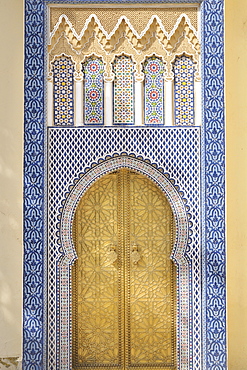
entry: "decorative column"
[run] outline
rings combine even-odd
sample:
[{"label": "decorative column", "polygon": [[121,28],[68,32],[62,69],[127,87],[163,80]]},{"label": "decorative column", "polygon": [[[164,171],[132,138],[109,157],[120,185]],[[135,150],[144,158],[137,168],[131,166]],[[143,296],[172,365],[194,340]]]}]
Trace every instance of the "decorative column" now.
[{"label": "decorative column", "polygon": [[174,102],[173,95],[174,95],[173,88],[173,77],[166,77],[164,85],[165,87],[165,126],[172,126],[174,123]]},{"label": "decorative column", "polygon": [[202,96],[201,85],[201,81],[200,77],[195,76],[194,87],[194,124],[197,126],[201,126],[202,122]]},{"label": "decorative column", "polygon": [[109,76],[104,76],[104,125],[107,126],[112,126],[113,124],[113,85],[114,75],[112,74]]},{"label": "decorative column", "polygon": [[53,103],[53,73],[51,72],[49,72],[47,82],[47,126],[52,126],[54,125],[54,121],[53,116],[54,118]]},{"label": "decorative column", "polygon": [[134,92],[135,102],[135,126],[140,126],[144,125],[144,90],[143,86],[144,76],[142,72],[140,75],[136,75],[135,78],[135,88]]},{"label": "decorative column", "polygon": [[81,73],[75,72],[74,75],[74,79],[75,83],[74,88],[75,86],[75,93],[74,97],[75,101],[74,100],[75,108],[75,126],[82,126],[83,124],[83,79],[83,74]]}]

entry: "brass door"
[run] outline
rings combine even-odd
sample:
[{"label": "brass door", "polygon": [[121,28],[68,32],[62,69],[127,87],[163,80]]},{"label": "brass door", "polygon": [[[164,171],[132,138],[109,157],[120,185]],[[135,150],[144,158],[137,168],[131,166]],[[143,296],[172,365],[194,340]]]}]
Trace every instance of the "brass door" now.
[{"label": "brass door", "polygon": [[175,369],[175,304],[174,299],[175,277],[174,268],[170,258],[173,236],[173,215],[168,201],[158,186],[142,174],[126,169],[120,169],[101,178],[90,187],[82,198],[77,208],[73,226],[75,243],[78,257],[72,272],[73,290],[73,369],[86,369],[141,368],[150,369],[156,367],[164,369]]}]

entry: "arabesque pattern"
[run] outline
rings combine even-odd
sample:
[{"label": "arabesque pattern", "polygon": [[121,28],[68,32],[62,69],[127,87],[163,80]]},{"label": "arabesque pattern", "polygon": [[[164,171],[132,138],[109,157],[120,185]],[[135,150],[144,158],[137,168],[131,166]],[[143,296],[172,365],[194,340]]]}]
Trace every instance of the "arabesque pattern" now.
[{"label": "arabesque pattern", "polygon": [[163,61],[159,58],[154,56],[147,59],[144,64],[144,69],[143,69],[145,77],[144,86],[145,116],[145,124],[149,125],[156,124],[164,124],[164,65]]},{"label": "arabesque pattern", "polygon": [[225,111],[224,98],[224,0],[208,0],[203,2],[202,12],[203,26],[202,30],[204,36],[202,61],[203,65],[203,78],[204,88],[203,92],[204,122],[202,140],[202,159],[203,167],[202,171],[204,187],[203,200],[204,207],[202,214],[203,227],[202,240],[203,249],[202,254],[203,277],[204,281],[203,303],[204,313],[203,320],[205,327],[203,338],[203,369],[212,370],[227,370],[226,333],[226,261],[225,238],[225,124],[224,115]]},{"label": "arabesque pattern", "polygon": [[103,82],[104,65],[101,59],[95,57],[91,57],[83,64],[84,80],[84,120],[85,124],[94,125],[103,125],[103,104],[104,80]]},{"label": "arabesque pattern", "polygon": [[95,14],[108,34],[110,34],[116,26],[117,22],[121,16],[125,16],[130,22],[139,35],[145,28],[152,15],[155,13],[161,20],[167,32],[171,32],[175,25],[179,17],[183,14],[187,14],[193,27],[198,30],[198,7],[183,7],[183,5],[177,8],[161,7],[157,4],[154,8],[140,7],[122,7],[112,6],[108,8],[95,7],[91,7],[89,2],[88,7],[86,7],[73,9],[65,6],[51,8],[50,17],[50,29],[53,30],[57,23],[61,15],[65,15],[71,20],[73,27],[77,33],[79,35],[85,24],[88,18],[91,14]]},{"label": "arabesque pattern", "polygon": [[[151,15],[149,8],[143,9],[146,13],[145,20],[145,26],[138,33],[139,27],[135,28],[136,18],[133,25],[127,16],[121,16],[114,20],[115,27],[109,34],[97,16],[93,11],[87,18],[83,26],[78,34],[72,26],[76,18],[76,8],[71,18],[64,14],[59,17],[59,21],[51,31],[51,35],[48,46],[49,58],[59,55],[62,50],[66,50],[67,54],[72,56],[75,61],[80,62],[94,51],[106,61],[107,73],[109,73],[109,63],[117,56],[128,53],[124,55],[132,55],[132,59],[137,65],[137,69],[139,74],[140,63],[146,56],[155,53],[166,56],[168,63],[168,68],[176,53],[186,50],[190,55],[194,55],[195,59],[199,62],[200,44],[198,33],[192,25],[190,19],[187,14],[180,14],[177,19],[173,29],[168,33],[166,29],[165,24],[162,20],[164,15],[160,19],[153,8]],[[104,16],[107,17],[107,11]],[[107,56],[111,56],[110,60]],[[87,9],[84,14],[87,14]]]}]

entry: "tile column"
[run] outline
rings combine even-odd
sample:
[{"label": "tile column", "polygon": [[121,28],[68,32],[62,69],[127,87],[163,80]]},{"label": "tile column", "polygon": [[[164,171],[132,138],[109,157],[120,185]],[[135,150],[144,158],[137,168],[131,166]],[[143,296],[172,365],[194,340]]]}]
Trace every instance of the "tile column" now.
[{"label": "tile column", "polygon": [[135,78],[135,89],[134,93],[135,105],[135,126],[140,126],[144,125],[144,85],[143,87],[144,81],[144,77],[142,73],[141,75],[137,75]]},{"label": "tile column", "polygon": [[174,122],[174,101],[173,94],[174,96],[173,81],[174,81],[173,78],[166,78],[164,83],[165,93],[165,126],[172,126]]},{"label": "tile column", "polygon": [[74,87],[74,104],[75,104],[74,108],[75,114],[75,118],[74,122],[75,126],[82,126],[83,124],[83,108],[84,104],[83,93],[83,75],[76,72],[75,73],[74,82],[75,80]]},{"label": "tile column", "polygon": [[113,75],[109,77],[104,76],[104,125],[107,126],[112,126],[113,124],[113,81],[114,77]]}]

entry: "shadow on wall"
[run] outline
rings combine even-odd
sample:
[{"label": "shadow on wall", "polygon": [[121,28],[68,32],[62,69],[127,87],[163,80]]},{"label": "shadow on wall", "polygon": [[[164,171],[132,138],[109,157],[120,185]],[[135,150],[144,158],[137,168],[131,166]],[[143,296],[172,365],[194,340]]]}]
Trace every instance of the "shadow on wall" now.
[{"label": "shadow on wall", "polygon": [[21,370],[22,368],[21,362],[21,358],[15,357],[11,357],[7,358],[0,358],[0,370],[4,369],[13,370]]}]

